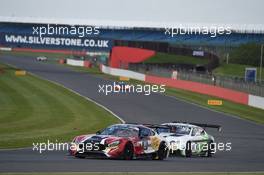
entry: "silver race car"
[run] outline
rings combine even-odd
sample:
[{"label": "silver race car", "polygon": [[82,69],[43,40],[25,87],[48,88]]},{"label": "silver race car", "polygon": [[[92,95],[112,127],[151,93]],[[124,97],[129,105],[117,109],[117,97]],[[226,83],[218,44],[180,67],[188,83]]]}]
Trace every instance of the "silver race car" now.
[{"label": "silver race car", "polygon": [[172,123],[165,123],[161,125],[153,125],[152,128],[154,128],[159,134],[160,135],[166,138],[169,144],[170,152],[171,155],[179,155],[187,157],[190,157],[194,155],[211,157],[215,152],[215,140],[213,136],[208,134],[205,130],[204,128],[215,128],[219,130],[217,131],[221,131],[221,126],[217,125],[202,124],[196,123],[174,122],[170,122]]}]

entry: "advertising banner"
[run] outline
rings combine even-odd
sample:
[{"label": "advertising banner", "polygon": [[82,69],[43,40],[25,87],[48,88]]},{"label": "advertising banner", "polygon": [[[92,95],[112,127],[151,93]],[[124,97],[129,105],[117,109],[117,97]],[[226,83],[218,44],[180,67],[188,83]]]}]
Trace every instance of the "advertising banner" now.
[{"label": "advertising banner", "polygon": [[14,47],[35,47],[39,48],[43,47],[56,48],[70,48],[90,50],[111,50],[112,46],[112,41],[110,40],[95,38],[91,38],[69,37],[58,37],[44,36],[40,37],[40,36],[29,35],[13,34],[1,33],[0,36],[0,44],[5,46]]}]

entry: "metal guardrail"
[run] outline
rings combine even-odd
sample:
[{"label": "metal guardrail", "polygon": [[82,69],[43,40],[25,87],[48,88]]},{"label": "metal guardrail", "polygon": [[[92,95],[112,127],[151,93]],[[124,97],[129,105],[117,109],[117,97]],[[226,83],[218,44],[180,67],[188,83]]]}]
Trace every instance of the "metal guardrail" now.
[{"label": "metal guardrail", "polygon": [[[216,75],[212,75],[208,73],[200,73],[191,71],[181,70],[178,69],[177,78],[177,79],[198,82],[213,85],[222,87],[239,91],[245,92],[253,95],[262,96],[264,97],[264,82],[259,82],[255,83],[251,82],[247,82],[241,77],[224,76]],[[173,69],[169,69],[163,68],[157,66],[145,67],[141,65],[136,65],[138,66],[131,66],[130,68],[131,70],[146,74],[170,78],[172,74]]]}]

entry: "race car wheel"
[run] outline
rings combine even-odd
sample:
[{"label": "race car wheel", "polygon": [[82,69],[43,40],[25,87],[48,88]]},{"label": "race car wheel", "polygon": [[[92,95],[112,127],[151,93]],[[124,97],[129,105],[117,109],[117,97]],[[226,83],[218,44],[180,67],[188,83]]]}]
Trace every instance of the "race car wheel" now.
[{"label": "race car wheel", "polygon": [[189,140],[186,144],[185,155],[187,157],[191,157],[192,156],[191,143]]},{"label": "race car wheel", "polygon": [[159,160],[163,160],[167,157],[168,151],[166,144],[163,142],[162,142],[159,147],[159,149],[157,153],[158,159]]},{"label": "race car wheel", "polygon": [[134,151],[134,149],[132,143],[127,143],[124,149],[122,158],[125,160],[129,160],[133,159]]}]

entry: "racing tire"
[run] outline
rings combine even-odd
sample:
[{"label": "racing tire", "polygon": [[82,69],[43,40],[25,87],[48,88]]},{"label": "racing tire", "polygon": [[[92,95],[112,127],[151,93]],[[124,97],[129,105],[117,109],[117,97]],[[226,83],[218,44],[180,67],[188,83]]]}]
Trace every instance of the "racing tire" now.
[{"label": "racing tire", "polygon": [[167,146],[166,146],[165,142],[162,142],[159,147],[157,154],[158,160],[165,160],[163,159],[167,158],[168,152]]},{"label": "racing tire", "polygon": [[122,159],[127,160],[132,160],[134,155],[134,149],[132,143],[128,142],[130,143],[127,143],[123,151]]},{"label": "racing tire", "polygon": [[185,157],[191,157],[192,155],[191,143],[189,140],[186,144],[185,153]]}]

